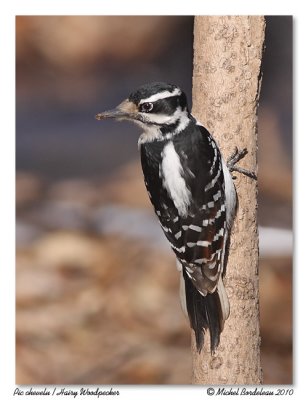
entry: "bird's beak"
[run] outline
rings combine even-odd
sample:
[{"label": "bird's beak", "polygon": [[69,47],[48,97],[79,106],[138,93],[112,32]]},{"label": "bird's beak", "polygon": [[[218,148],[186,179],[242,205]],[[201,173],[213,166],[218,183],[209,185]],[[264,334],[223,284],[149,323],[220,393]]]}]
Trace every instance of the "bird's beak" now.
[{"label": "bird's beak", "polygon": [[126,99],[114,109],[106,111],[103,112],[96,115],[96,120],[101,120],[110,118],[119,119],[127,119],[132,120],[136,119],[136,118],[138,114],[138,109],[136,105],[132,102],[127,99]]}]

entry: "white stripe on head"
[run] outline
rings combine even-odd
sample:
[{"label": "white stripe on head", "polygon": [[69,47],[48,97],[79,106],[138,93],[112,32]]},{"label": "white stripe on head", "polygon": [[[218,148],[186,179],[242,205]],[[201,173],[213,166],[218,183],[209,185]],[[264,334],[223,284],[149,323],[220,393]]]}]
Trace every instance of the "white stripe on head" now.
[{"label": "white stripe on head", "polygon": [[162,91],[155,94],[145,99],[143,99],[138,103],[141,104],[149,102],[154,102],[162,99],[179,95],[181,95],[182,92],[181,91],[179,88],[175,88],[172,92],[168,91]]}]

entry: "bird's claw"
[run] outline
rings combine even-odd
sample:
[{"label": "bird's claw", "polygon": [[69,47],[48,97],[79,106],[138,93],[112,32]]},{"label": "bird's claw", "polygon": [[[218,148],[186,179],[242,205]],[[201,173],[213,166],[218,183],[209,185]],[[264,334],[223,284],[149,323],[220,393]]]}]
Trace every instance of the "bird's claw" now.
[{"label": "bird's claw", "polygon": [[[233,152],[227,161],[227,166],[229,170],[231,173],[235,171],[243,174],[257,181],[257,177],[255,173],[251,171],[249,171],[243,168],[236,166],[236,164],[248,154],[247,148],[245,148],[239,151],[237,147],[236,146]],[[231,178],[236,179],[236,176]]]}]

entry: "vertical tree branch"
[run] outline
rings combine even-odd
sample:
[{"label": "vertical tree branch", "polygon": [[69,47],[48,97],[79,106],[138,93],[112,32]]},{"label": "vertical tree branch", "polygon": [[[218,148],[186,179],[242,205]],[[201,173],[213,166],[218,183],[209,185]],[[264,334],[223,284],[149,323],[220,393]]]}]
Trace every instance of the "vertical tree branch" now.
[{"label": "vertical tree branch", "polygon": [[[265,26],[265,19],[260,16],[200,16],[195,18],[194,39],[193,108],[193,113],[210,131],[218,143],[226,160],[231,154],[236,146],[240,149],[247,148],[248,154],[239,165],[256,173],[257,166],[256,157],[257,148],[256,113],[261,81],[260,72]],[[257,197],[257,183],[246,176],[235,173],[236,179],[235,183],[238,195],[239,206],[233,230],[225,282],[231,308],[230,318],[226,321],[219,346],[214,356],[210,354],[208,333],[205,346],[200,355],[196,350],[194,335],[192,335],[193,369],[193,383],[214,384],[259,384],[262,380],[260,361],[258,264]]]}]

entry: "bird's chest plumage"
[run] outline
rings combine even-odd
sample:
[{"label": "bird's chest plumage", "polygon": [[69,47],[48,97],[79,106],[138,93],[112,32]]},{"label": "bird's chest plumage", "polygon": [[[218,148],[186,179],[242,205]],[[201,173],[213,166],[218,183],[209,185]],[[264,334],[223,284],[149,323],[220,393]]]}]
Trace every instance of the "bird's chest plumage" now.
[{"label": "bird's chest plumage", "polygon": [[151,200],[157,212],[158,210],[161,217],[164,214],[174,214],[184,218],[188,215],[191,202],[192,202],[192,179],[196,176],[190,169],[188,165],[188,157],[184,149],[188,149],[192,146],[186,138],[180,138],[180,141],[169,140],[153,142],[145,144],[141,147],[141,161],[145,179],[145,183]]},{"label": "bird's chest plumage", "polygon": [[[158,210],[161,215],[167,213],[176,214],[185,219],[190,213],[194,213],[194,208],[202,206],[204,190],[204,186],[211,178],[209,175],[210,167],[214,157],[212,148],[204,140],[204,139],[198,130],[189,133],[185,132],[172,138],[172,140],[159,141],[155,141],[143,144],[140,148],[141,154],[141,162],[145,180],[146,187],[155,210]],[[164,204],[166,207],[164,212]]]}]

